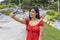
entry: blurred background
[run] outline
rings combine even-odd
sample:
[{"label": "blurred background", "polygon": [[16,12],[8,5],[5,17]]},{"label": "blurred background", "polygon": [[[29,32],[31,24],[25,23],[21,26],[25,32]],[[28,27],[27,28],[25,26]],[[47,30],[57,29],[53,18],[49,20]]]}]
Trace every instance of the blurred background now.
[{"label": "blurred background", "polygon": [[17,17],[20,18],[23,16],[24,16],[23,13],[23,9],[24,9],[27,16],[29,16],[29,11],[32,6],[37,6],[39,9],[40,15],[43,20],[45,24],[44,31],[43,40],[60,40],[60,34],[59,36],[60,32],[60,0],[0,0],[0,40],[26,40],[26,36],[27,32],[26,34],[26,28],[24,24],[19,23],[13,19],[8,15],[12,12],[13,12],[13,10],[17,5],[19,8],[19,9],[17,13],[16,14]]}]

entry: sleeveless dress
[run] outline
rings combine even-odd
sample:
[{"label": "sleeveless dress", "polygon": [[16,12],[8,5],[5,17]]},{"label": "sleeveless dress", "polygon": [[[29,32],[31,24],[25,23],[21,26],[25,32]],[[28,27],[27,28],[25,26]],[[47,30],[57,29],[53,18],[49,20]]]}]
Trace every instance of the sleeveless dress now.
[{"label": "sleeveless dress", "polygon": [[43,20],[40,21],[37,25],[33,26],[29,25],[28,19],[25,19],[26,23],[27,37],[26,40],[38,40],[39,39],[40,29],[39,27],[43,27],[44,25]]}]

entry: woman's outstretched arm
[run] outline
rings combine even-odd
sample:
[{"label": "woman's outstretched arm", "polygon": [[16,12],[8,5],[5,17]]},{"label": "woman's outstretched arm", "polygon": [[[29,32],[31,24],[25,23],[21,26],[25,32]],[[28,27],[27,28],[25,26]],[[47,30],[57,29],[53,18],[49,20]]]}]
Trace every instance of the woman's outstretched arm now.
[{"label": "woman's outstretched arm", "polygon": [[26,21],[24,19],[22,20],[16,17],[16,15],[12,12],[11,11],[10,15],[13,19],[23,24],[26,24]]}]

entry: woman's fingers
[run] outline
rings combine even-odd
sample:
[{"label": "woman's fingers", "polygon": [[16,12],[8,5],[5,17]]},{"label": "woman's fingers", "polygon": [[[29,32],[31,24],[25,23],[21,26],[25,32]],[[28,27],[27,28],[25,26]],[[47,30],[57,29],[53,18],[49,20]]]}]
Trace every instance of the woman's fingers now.
[{"label": "woman's fingers", "polygon": [[12,11],[10,14],[11,17],[15,17],[16,16]]}]

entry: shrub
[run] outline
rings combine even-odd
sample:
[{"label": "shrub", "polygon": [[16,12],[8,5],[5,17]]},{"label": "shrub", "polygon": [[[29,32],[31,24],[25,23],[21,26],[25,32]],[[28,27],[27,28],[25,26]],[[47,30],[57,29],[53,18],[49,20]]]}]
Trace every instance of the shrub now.
[{"label": "shrub", "polygon": [[54,21],[54,19],[58,19],[59,21],[60,14],[59,14],[55,11],[54,10],[50,10],[47,12],[48,18],[46,18],[50,21]]},{"label": "shrub", "polygon": [[8,15],[14,10],[9,10],[11,9],[7,10],[1,11],[1,13]]},{"label": "shrub", "polygon": [[55,16],[54,18],[54,16],[49,16],[48,20],[50,21],[54,21]]},{"label": "shrub", "polygon": [[58,2],[56,2],[52,3],[49,7],[49,9],[54,9],[52,10],[58,11]]},{"label": "shrub", "polygon": [[36,5],[39,7],[41,7],[41,4],[37,3]]},{"label": "shrub", "polygon": [[58,20],[60,20],[60,14],[58,14],[56,18]]},{"label": "shrub", "polygon": [[57,13],[53,10],[49,10],[47,13],[47,15],[52,16],[56,14]]},{"label": "shrub", "polygon": [[0,4],[0,9],[7,8],[7,5],[5,4]]}]

